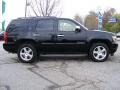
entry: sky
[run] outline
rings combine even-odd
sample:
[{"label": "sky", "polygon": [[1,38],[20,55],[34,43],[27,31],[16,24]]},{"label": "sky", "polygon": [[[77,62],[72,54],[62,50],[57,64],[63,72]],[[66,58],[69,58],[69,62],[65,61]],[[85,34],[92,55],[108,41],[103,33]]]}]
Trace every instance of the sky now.
[{"label": "sky", "polygon": [[[108,8],[112,7],[116,9],[118,13],[119,11],[120,13],[120,1],[118,0],[63,0],[61,1],[62,9],[62,13],[61,17],[73,18],[75,14],[79,14],[80,16],[85,17],[85,15],[87,15],[89,11],[93,10],[96,11],[99,9],[101,9],[103,11]],[[6,27],[8,23],[13,19],[20,17],[24,17],[25,15],[25,0],[5,0],[6,2],[6,12],[3,18],[5,18],[7,23],[6,22]],[[2,16],[1,13],[0,13],[0,24],[2,20]],[[1,5],[2,0],[1,0],[0,5],[1,6],[2,4]],[[1,8],[0,6],[0,12],[1,12]]]}]

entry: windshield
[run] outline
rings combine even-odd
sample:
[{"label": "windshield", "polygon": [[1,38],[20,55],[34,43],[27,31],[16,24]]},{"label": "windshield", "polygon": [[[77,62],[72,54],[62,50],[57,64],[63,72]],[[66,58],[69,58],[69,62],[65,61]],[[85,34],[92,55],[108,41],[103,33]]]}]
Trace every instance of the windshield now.
[{"label": "windshield", "polygon": [[79,23],[81,26],[87,30],[89,29],[83,25]]}]

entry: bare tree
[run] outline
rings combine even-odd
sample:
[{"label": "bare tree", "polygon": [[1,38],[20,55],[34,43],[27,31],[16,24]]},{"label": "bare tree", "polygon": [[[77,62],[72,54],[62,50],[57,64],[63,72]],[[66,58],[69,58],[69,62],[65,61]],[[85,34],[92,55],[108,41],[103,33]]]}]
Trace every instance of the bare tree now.
[{"label": "bare tree", "polygon": [[62,0],[31,0],[30,2],[29,0],[30,6],[30,7],[32,10],[35,16],[60,16],[62,11],[60,5],[60,1]]},{"label": "bare tree", "polygon": [[96,17],[96,13],[94,11],[90,11],[89,13],[85,18],[84,25],[90,30],[97,30],[98,28],[98,21]]},{"label": "bare tree", "polygon": [[82,24],[83,24],[83,19],[79,14],[75,14],[74,19],[75,20]]}]

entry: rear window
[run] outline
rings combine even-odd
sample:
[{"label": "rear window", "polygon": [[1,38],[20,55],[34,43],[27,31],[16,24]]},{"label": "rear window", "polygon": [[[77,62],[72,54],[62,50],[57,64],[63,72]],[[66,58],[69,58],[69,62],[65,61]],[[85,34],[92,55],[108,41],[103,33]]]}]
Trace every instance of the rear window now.
[{"label": "rear window", "polygon": [[52,20],[42,20],[38,21],[36,28],[37,31],[44,31],[53,30],[54,21]]}]

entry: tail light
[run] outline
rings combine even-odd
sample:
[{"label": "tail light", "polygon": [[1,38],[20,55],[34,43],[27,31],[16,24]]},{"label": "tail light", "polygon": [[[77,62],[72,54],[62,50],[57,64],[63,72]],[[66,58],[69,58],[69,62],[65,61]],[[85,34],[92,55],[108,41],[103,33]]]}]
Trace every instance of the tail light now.
[{"label": "tail light", "polygon": [[4,43],[7,44],[8,40],[8,32],[4,32]]}]

